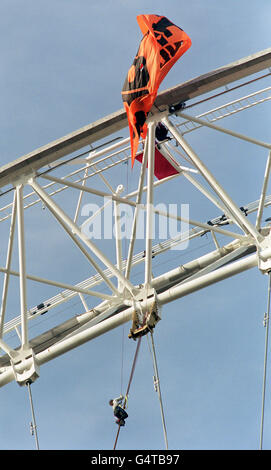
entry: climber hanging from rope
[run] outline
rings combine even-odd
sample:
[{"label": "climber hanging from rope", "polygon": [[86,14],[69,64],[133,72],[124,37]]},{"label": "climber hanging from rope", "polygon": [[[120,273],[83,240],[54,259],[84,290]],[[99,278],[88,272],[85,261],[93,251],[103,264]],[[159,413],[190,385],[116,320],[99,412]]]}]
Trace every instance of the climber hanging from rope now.
[{"label": "climber hanging from rope", "polygon": [[127,400],[123,395],[121,395],[117,398],[109,400],[109,405],[113,407],[113,412],[115,417],[117,418],[116,423],[120,426],[124,426],[125,424],[125,420],[128,416],[128,415],[124,408]]}]

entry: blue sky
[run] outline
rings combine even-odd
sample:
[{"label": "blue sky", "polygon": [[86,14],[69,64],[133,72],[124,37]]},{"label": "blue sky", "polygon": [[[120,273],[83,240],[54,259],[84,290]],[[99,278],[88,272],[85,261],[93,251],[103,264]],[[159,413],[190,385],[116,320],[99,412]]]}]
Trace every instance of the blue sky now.
[{"label": "blue sky", "polygon": [[[0,160],[2,165],[121,108],[121,90],[126,73],[135,55],[141,36],[135,16],[144,13],[162,14],[183,28],[192,39],[192,47],[170,72],[161,86],[161,90],[171,87],[209,71],[270,47],[270,34],[268,26],[271,10],[270,0],[240,1],[191,0],[187,2],[152,0],[132,2],[123,0],[105,1],[72,0],[36,1],[2,0],[0,6],[0,85],[2,91],[0,101]],[[267,299],[267,278],[255,269],[174,302],[163,309],[163,317],[155,332],[157,355],[170,449],[258,449],[259,440],[265,330],[262,325]],[[41,449],[112,449],[117,429],[108,404],[109,399],[126,390],[134,352],[134,344],[127,339],[129,324],[92,341],[43,366],[40,377],[32,387]],[[240,144],[203,129],[189,141],[240,206],[259,198],[267,152],[247,144]],[[158,400],[153,388],[151,360],[146,340],[142,345],[129,398],[127,427],[120,432],[118,449],[165,449]],[[34,449],[34,440],[29,431],[30,413],[27,391],[13,382],[0,390],[0,449]],[[269,142],[270,106],[264,104],[252,111],[243,112],[240,120],[225,121],[224,125]],[[88,276],[86,264],[76,265],[76,254],[69,260],[63,255],[55,269],[59,279],[69,271],[69,282],[83,279]],[[180,190],[181,202],[191,203],[191,217],[204,221],[219,215],[216,208],[202,205],[183,186]],[[203,245],[209,250],[214,248],[207,236],[176,256],[180,263],[198,256]],[[265,421],[264,448],[271,449],[270,386],[267,392]],[[31,220],[32,238],[38,240],[45,232]],[[123,337],[125,336],[123,378],[121,374]],[[54,232],[55,240],[61,245],[61,234]],[[55,242],[51,254],[52,258],[59,248]],[[262,83],[263,88],[271,85],[266,78]],[[5,261],[5,250],[1,255],[1,266]],[[31,295],[43,295],[41,288]],[[38,266],[37,256],[31,267]],[[45,264],[43,275],[48,271]]]}]

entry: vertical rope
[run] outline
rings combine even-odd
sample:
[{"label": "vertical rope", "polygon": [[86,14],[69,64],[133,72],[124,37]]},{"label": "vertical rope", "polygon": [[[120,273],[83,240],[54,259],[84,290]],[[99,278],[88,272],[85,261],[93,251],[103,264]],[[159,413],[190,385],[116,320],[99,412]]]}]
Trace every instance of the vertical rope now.
[{"label": "vertical rope", "polygon": [[[141,336],[138,340],[137,345],[136,351],[135,354],[133,363],[132,368],[128,385],[126,394],[126,398],[128,396],[130,388],[134,373],[136,362],[140,346],[142,338]],[[124,407],[125,409],[126,403],[126,402],[125,402]]]},{"label": "vertical rope", "polygon": [[[137,358],[141,342],[142,337],[141,336],[137,342],[137,345],[135,354],[133,362],[129,380],[127,388],[126,394],[123,408],[125,409],[129,392],[133,377],[136,363]],[[116,448],[117,443],[120,430],[120,424],[118,427],[118,431],[116,437],[113,449],[114,451]]]},{"label": "vertical rope", "polygon": [[152,351],[153,357],[153,361],[155,376],[155,385],[157,385],[157,390],[160,404],[160,408],[162,421],[163,430],[165,442],[166,450],[168,450],[168,441],[166,428],[165,419],[163,408],[162,398],[160,386],[160,381],[158,371],[156,356],[154,343],[153,336],[153,332],[151,332]]},{"label": "vertical rope", "polygon": [[[123,389],[123,380],[124,360],[124,337],[125,327],[123,324],[122,331],[122,341],[121,360],[121,380],[120,393],[122,393]],[[126,165],[126,196],[128,195],[129,191],[129,178],[128,167],[128,163],[126,160],[122,166],[123,168],[123,165]],[[127,239],[125,236],[124,241],[124,255],[127,263]],[[125,214],[125,224],[127,228],[127,214]],[[124,176],[123,175],[122,180],[124,180]]]},{"label": "vertical rope", "polygon": [[123,377],[124,361],[124,327],[123,325],[122,332],[122,341],[121,358],[121,367],[120,388],[120,393],[122,393],[123,387]]},{"label": "vertical rope", "polygon": [[37,450],[39,450],[39,445],[37,432],[37,428],[34,411],[32,396],[31,389],[31,382],[28,381],[26,384],[28,388],[28,392],[29,396],[31,410],[32,418],[31,428],[32,428],[34,434],[36,445]]},{"label": "vertical rope", "polygon": [[266,378],[267,365],[268,349],[269,324],[270,310],[270,303],[271,281],[271,272],[269,272],[269,278],[268,295],[267,308],[267,312],[264,319],[264,326],[266,327],[265,344],[264,370],[263,379],[262,405],[261,421],[260,440],[260,450],[262,450],[263,440],[264,417],[265,400]]}]

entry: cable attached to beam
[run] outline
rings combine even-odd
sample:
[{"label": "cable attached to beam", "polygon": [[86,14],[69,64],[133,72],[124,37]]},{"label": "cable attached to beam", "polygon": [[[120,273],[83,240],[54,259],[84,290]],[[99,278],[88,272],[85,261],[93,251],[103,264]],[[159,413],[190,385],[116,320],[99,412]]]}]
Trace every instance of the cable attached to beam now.
[{"label": "cable attached to beam", "polygon": [[[136,362],[140,346],[142,337],[139,337],[137,344],[137,345],[133,362],[129,380],[125,397],[125,400],[123,408],[125,409],[127,402],[128,395],[130,390],[130,388],[134,373]],[[113,449],[114,451],[116,448],[117,443],[120,430],[120,424],[118,427],[118,431],[116,437]]]},{"label": "cable attached to beam", "polygon": [[271,75],[271,71],[270,73],[267,73],[259,77],[257,77],[253,79],[239,85],[235,86],[231,88],[226,88],[226,90],[213,95],[207,98],[205,98],[197,102],[190,105],[186,106],[186,109],[193,107],[199,104],[201,104],[212,99],[225,94],[229,92],[233,91],[237,89],[255,82],[263,78],[265,78]]},{"label": "cable attached to beam", "polygon": [[267,365],[268,351],[268,346],[269,326],[270,310],[271,288],[271,272],[268,273],[269,277],[268,295],[267,308],[267,312],[264,317],[264,327],[266,328],[265,343],[265,348],[264,367],[263,382],[262,403],[261,423],[260,438],[260,450],[262,450],[263,440],[264,417],[265,405],[265,400],[266,378]]},{"label": "cable attached to beam", "polygon": [[162,421],[163,430],[165,442],[166,450],[168,450],[168,441],[166,428],[165,419],[162,400],[160,385],[160,381],[158,371],[157,362],[154,343],[153,336],[153,332],[151,331],[152,354],[154,371],[154,383],[155,391],[159,393],[158,394],[160,404],[160,408]]},{"label": "cable attached to beam", "polygon": [[35,439],[36,445],[37,450],[39,450],[39,444],[37,432],[37,427],[36,423],[34,410],[32,397],[31,388],[31,381],[26,382],[26,383],[28,390],[29,397],[31,410],[32,417],[31,428],[31,434],[34,435]]}]

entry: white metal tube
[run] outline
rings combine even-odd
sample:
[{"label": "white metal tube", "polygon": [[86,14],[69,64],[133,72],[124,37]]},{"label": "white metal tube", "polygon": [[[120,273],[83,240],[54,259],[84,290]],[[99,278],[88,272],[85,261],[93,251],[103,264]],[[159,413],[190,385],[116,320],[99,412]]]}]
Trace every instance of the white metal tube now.
[{"label": "white metal tube", "polygon": [[[81,344],[83,344],[90,340],[95,338],[131,320],[134,308],[132,307],[128,309],[88,329],[81,331],[78,335],[70,337],[56,344],[37,354],[36,354],[35,358],[38,365],[42,365],[55,358],[73,349]],[[14,373],[12,368],[10,367],[7,371],[0,374],[0,386],[7,384],[14,379]],[[27,359],[16,366],[19,372],[24,370],[31,363],[31,359]]]},{"label": "white metal tube", "polygon": [[[154,182],[153,185],[154,188],[163,184],[176,178],[177,177],[179,177],[179,174],[175,174],[170,176]],[[125,197],[128,199],[129,199],[137,195],[138,195],[138,190],[137,190],[130,193]],[[147,188],[147,186],[145,186],[142,188],[142,192],[146,192]]]},{"label": "white metal tube", "polygon": [[[94,291],[89,289],[71,285],[66,283],[61,282],[47,279],[32,275],[26,274],[26,279],[27,279],[45,284],[75,292],[100,298],[106,300],[112,300],[115,298],[114,297],[107,294]],[[9,270],[9,271],[5,268],[0,268],[0,272],[2,272],[6,274],[8,273],[11,275],[18,276],[21,274],[13,270]]]},{"label": "white metal tube", "polygon": [[257,266],[258,260],[257,255],[250,255],[250,256],[242,260],[237,261],[216,270],[215,271],[199,277],[191,281],[188,281],[178,286],[173,287],[162,293],[158,297],[159,302],[163,305],[177,299],[185,296],[202,289],[208,286],[232,276],[240,273],[253,267]]},{"label": "white metal tube", "polygon": [[108,189],[113,193],[114,193],[114,191],[112,187],[108,181],[105,177],[102,172],[100,172],[96,164],[94,165],[93,166],[96,172],[97,171],[98,171],[98,175]]},{"label": "white metal tube", "polygon": [[1,339],[0,340],[0,348],[9,355],[10,358],[15,358],[18,353],[14,349],[10,348],[10,346],[5,342]]},{"label": "white metal tube", "polygon": [[241,140],[243,140],[268,149],[271,150],[271,144],[266,143],[253,138],[251,138],[242,134],[229,130],[213,124],[204,120],[200,119],[182,112],[178,112],[178,115],[190,121],[192,121],[198,123],[202,125],[232,136],[237,138]]},{"label": "white metal tube", "polygon": [[[117,314],[88,329],[84,330],[79,333],[51,346],[45,350],[39,353],[35,356],[38,365],[41,365],[71,350],[76,347],[85,343],[90,340],[95,338],[131,320],[134,309],[135,308],[131,307]],[[259,260],[257,254],[253,254],[243,260],[235,262],[227,266],[218,269],[213,273],[209,273],[197,279],[179,286],[171,288],[164,292],[158,295],[158,304],[163,305],[196,291],[256,266]],[[0,387],[10,382],[14,379],[14,374],[13,370],[10,366],[6,371],[0,374]],[[30,363],[31,359],[27,359],[17,365],[18,372],[23,371]],[[152,303],[152,299],[146,299],[141,305],[143,314]]]},{"label": "white metal tube", "polygon": [[80,227],[81,229],[82,230],[85,225],[88,224],[93,220],[106,209],[107,206],[112,204],[111,198],[107,200],[104,205],[99,208],[98,208],[96,212],[91,215],[93,216],[91,216],[82,223]]},{"label": "white metal tube", "polygon": [[[169,151],[166,146],[163,145],[163,151],[164,151],[163,155],[176,170],[180,173],[191,183],[206,197],[223,212],[226,212],[226,209],[222,203],[216,198],[206,189],[187,171],[185,170],[181,170],[181,168],[172,158]],[[197,170],[193,170],[196,171],[197,173]]]},{"label": "white metal tube", "polygon": [[152,249],[153,227],[153,218],[154,214],[153,209],[153,188],[154,166],[155,144],[155,123],[151,122],[148,126],[148,133],[147,137],[148,141],[148,170],[147,174],[148,176],[147,197],[146,220],[146,245],[145,268],[145,282],[146,286],[151,286],[152,276]]},{"label": "white metal tube", "polygon": [[79,296],[84,307],[87,313],[89,310],[89,308],[82,294],[80,293],[79,292]]},{"label": "white metal tube", "polygon": [[113,193],[113,194],[108,193],[93,188],[87,187],[85,187],[77,183],[73,183],[72,181],[68,181],[62,178],[61,179],[50,175],[43,175],[42,178],[47,179],[63,185],[69,186],[76,189],[85,191],[85,192],[106,198],[110,198],[114,201],[116,201],[122,203],[124,202],[132,206],[135,206],[136,204],[135,202],[124,199],[121,197]]},{"label": "white metal tube", "polygon": [[[230,102],[212,109],[206,112],[196,116],[197,118],[208,117],[207,118],[209,122],[213,122],[243,111],[271,99],[271,96],[269,96],[255,100],[251,99],[258,95],[266,93],[271,90],[271,86],[267,88],[263,89],[242,97]],[[185,127],[186,129],[181,133],[184,135],[202,126],[200,125],[191,128],[187,128],[188,121],[180,123],[179,127]],[[211,116],[209,120],[208,116]]]},{"label": "white metal tube", "polygon": [[[33,182],[31,184],[43,202],[45,203],[54,216],[66,231],[74,242],[92,265],[101,276],[103,280],[107,283],[110,289],[118,296],[118,292],[116,288],[109,279],[100,268],[98,265],[89,254],[88,252],[75,236],[73,230],[68,227],[64,222],[63,218],[57,209],[55,211],[55,204],[52,205],[53,202],[40,187],[40,186]],[[34,188],[33,183],[36,187]]]},{"label": "white metal tube", "polygon": [[[81,204],[83,193],[82,189],[79,194],[78,201],[75,213],[74,220],[73,220],[75,224],[77,222],[79,211]],[[86,182],[86,178],[88,173],[88,169],[87,167],[84,173],[84,177],[82,183],[83,187],[84,186]]]},{"label": "white metal tube", "polygon": [[[124,277],[120,272],[110,261],[96,245],[83,233],[81,231],[56,203],[51,199],[48,196],[38,184],[32,179],[29,183],[33,188],[40,196],[44,201],[51,211],[53,211],[54,215],[58,215],[58,220],[62,219],[65,225],[86,244],[86,245],[103,263],[117,278],[121,280],[124,286],[131,292],[134,286],[127,280]],[[103,277],[102,271],[98,267],[97,262],[96,264],[92,258],[92,264],[95,264],[95,268]],[[105,279],[108,284],[108,279]]]},{"label": "white metal tube", "polygon": [[174,125],[170,122],[168,118],[165,118],[164,122],[169,129],[172,134],[176,139],[194,163],[197,168],[219,197],[228,210],[232,215],[234,219],[243,229],[247,234],[251,234],[257,243],[263,240],[263,238],[259,232],[255,228],[245,216],[243,215],[238,207],[226,192],[207,168],[205,164],[198,157],[191,147],[180,134]]},{"label": "white metal tube", "polygon": [[266,194],[269,178],[271,166],[271,150],[268,155],[265,172],[262,190],[258,209],[256,221],[256,229],[259,230],[260,228],[263,211]]},{"label": "white metal tube", "polygon": [[21,319],[21,330],[22,348],[28,348],[27,308],[26,278],[26,270],[25,249],[24,226],[24,218],[23,195],[23,185],[21,184],[16,187],[17,206],[18,210],[17,214],[18,226],[18,240],[19,262],[20,289],[20,297]]},{"label": "white metal tube", "polygon": [[[48,175],[43,175],[42,178],[64,185],[96,195],[105,198],[109,198],[113,200],[121,203],[125,203],[133,207],[136,207],[136,202],[129,200],[138,194],[138,190],[134,191],[129,194],[125,198],[115,195],[117,194],[112,194],[92,188],[88,187],[84,187],[83,185],[66,180],[62,178],[61,179],[54,176]],[[165,179],[154,182],[153,185],[154,187],[158,186],[172,179],[177,178],[175,177],[179,175],[173,175]],[[146,185],[142,190],[144,193],[147,189]]]},{"label": "white metal tube", "polygon": [[[85,248],[76,237],[73,230],[65,224],[64,220],[62,215],[66,215],[58,208],[55,208],[55,204],[42,189],[40,186],[33,182],[31,184],[41,199],[47,206],[54,216],[66,231],[74,242],[92,265],[101,276],[102,278],[113,292],[118,296],[118,291],[114,285],[94,260],[89,254]],[[67,222],[71,221],[67,216]],[[35,184],[35,189],[34,187]]]},{"label": "white metal tube", "polygon": [[[122,243],[120,225],[120,212],[119,203],[115,201],[114,202],[114,208],[115,228],[115,232],[116,254],[116,262],[118,270],[122,273],[123,273],[123,269],[122,250]],[[122,185],[119,185],[117,189],[116,194],[120,194],[123,189]],[[123,287],[121,282],[118,278],[118,289],[121,291]]]},{"label": "white metal tube", "polygon": [[9,272],[11,264],[12,252],[13,248],[14,236],[16,220],[17,205],[16,192],[14,194],[12,214],[11,218],[9,239],[7,252],[6,265],[7,272],[5,274],[3,283],[2,300],[1,304],[0,323],[0,339],[3,335],[3,331],[5,315],[7,299],[8,288],[9,284],[9,279],[10,275]]},{"label": "white metal tube", "polygon": [[227,208],[224,207],[217,198],[216,198],[205,188],[193,177],[187,172],[185,170],[182,175],[191,183],[206,197],[215,205],[227,215],[228,215],[228,217],[230,217],[230,213],[229,216],[228,214]]},{"label": "white metal tube", "polygon": [[130,142],[130,137],[128,137],[116,143],[104,148],[104,149],[98,151],[92,150],[94,151],[90,151],[89,156],[88,156],[84,159],[88,161],[88,162],[96,158],[116,149]]},{"label": "white metal tube", "polygon": [[[203,228],[204,229],[208,231],[212,231],[217,232],[230,237],[235,238],[246,241],[247,240],[246,236],[227,230],[221,229],[220,227],[213,225],[213,226],[193,220],[194,219],[187,219],[181,216],[180,216],[163,211],[158,209],[154,209],[153,212],[156,214],[166,217],[175,219],[188,224]],[[145,206],[142,205],[142,208],[145,209]]]},{"label": "white metal tube", "polygon": [[144,148],[143,157],[140,176],[137,193],[136,205],[134,213],[133,223],[130,240],[127,259],[126,266],[126,270],[125,275],[128,279],[130,276],[131,267],[134,247],[136,236],[137,224],[138,214],[140,209],[139,204],[141,204],[145,175],[147,163],[147,157],[148,139],[146,139]]}]

